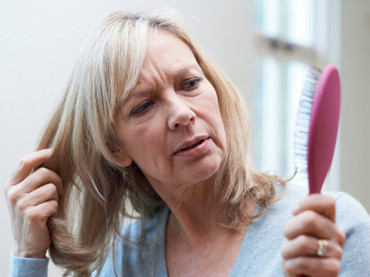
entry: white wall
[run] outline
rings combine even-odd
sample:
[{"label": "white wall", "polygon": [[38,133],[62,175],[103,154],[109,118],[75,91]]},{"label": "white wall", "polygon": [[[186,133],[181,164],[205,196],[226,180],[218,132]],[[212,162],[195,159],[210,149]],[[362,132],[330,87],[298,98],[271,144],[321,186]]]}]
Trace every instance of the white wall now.
[{"label": "white wall", "polygon": [[370,1],[366,0],[342,0],[341,25],[341,71],[342,93],[341,139],[341,189],[350,193],[362,202],[370,213],[370,179],[369,175],[370,169]]},{"label": "white wall", "polygon": [[[0,176],[0,184],[5,184],[9,175],[19,158],[34,150],[36,141],[43,124],[56,99],[61,88],[83,43],[93,29],[109,11],[117,8],[132,9],[145,9],[163,7],[174,7],[182,13],[201,44],[213,54],[241,89],[248,90],[250,81],[250,43],[249,2],[241,0],[222,1],[212,0],[201,1],[193,0],[162,1],[138,0],[123,1],[105,0],[74,1],[70,0],[57,1],[41,0],[30,1],[22,0],[0,1]],[[0,250],[0,276],[7,276],[8,272],[9,253],[13,247],[12,235],[4,197],[0,196],[0,220],[3,224],[0,230],[1,243]],[[50,276],[61,276],[53,268]]]}]

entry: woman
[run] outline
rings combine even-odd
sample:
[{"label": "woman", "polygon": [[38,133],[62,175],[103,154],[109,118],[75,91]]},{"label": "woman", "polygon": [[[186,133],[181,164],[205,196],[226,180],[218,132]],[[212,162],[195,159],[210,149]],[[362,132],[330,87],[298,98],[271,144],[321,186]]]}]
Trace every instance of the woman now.
[{"label": "woman", "polygon": [[[315,276],[359,276],[370,272],[369,259],[370,240],[365,235],[370,229],[370,218],[355,200],[344,194],[331,196],[317,195],[305,197],[306,192],[285,183],[281,178],[257,172],[251,166],[248,155],[248,131],[245,109],[237,91],[230,81],[195,44],[184,27],[171,17],[152,13],[133,14],[117,12],[109,16],[82,52],[71,76],[63,98],[44,131],[38,151],[24,158],[13,173],[5,190],[9,205],[16,246],[11,262],[11,276],[20,276],[25,272],[30,276],[46,276],[48,259],[44,257],[48,248],[54,263],[65,268],[68,273],[78,276],[230,276],[272,276],[305,274]],[[353,261],[352,250],[361,244],[361,253],[357,261]],[[139,217],[122,228],[124,216]],[[298,206],[290,213],[297,200],[302,199]],[[356,213],[349,215],[348,206]]]}]

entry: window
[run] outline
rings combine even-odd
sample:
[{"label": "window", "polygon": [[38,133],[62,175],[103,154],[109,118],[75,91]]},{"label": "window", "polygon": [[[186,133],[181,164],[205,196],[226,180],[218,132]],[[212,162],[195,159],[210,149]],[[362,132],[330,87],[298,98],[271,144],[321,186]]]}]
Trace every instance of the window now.
[{"label": "window", "polygon": [[254,69],[256,82],[254,89],[254,109],[253,113],[255,126],[255,135],[253,139],[253,148],[257,169],[261,171],[267,171],[287,177],[293,176],[295,169],[293,158],[293,150],[295,119],[300,95],[306,74],[310,65],[314,65],[323,68],[328,62],[327,47],[328,22],[327,18],[328,10],[328,0],[254,0]]}]

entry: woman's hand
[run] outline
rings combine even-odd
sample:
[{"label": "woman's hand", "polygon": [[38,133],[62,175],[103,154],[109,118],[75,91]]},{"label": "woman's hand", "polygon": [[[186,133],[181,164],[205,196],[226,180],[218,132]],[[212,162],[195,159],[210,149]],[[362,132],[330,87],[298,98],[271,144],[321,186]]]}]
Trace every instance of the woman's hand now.
[{"label": "woman's hand", "polygon": [[[5,196],[8,204],[13,234],[16,244],[15,255],[21,257],[44,258],[47,250],[51,244],[51,240],[47,223],[49,217],[56,213],[58,206],[58,199],[63,193],[63,187],[61,178],[54,172],[41,166],[52,154],[52,149],[46,149],[35,152],[21,159],[18,165],[13,172],[5,188]],[[36,167],[37,170],[33,171]]]},{"label": "woman's hand", "polygon": [[319,194],[314,194],[304,198],[293,212],[294,218],[284,227],[284,233],[288,240],[281,250],[283,258],[283,270],[286,276],[296,276],[302,274],[314,277],[325,276],[325,277],[338,276],[340,269],[340,262],[342,255],[342,248],[345,242],[345,236],[339,229],[335,222],[335,201],[332,197]]}]

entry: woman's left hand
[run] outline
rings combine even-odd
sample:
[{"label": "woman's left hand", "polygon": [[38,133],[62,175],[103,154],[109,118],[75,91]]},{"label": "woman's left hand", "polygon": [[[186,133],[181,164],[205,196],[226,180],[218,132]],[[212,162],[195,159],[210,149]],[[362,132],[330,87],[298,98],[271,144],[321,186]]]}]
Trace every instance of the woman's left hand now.
[{"label": "woman's left hand", "polygon": [[281,250],[283,258],[283,271],[286,276],[308,275],[313,277],[326,276],[324,277],[338,276],[340,269],[340,263],[342,255],[342,251],[345,241],[345,236],[338,227],[335,222],[335,201],[332,197],[319,194],[313,194],[304,198],[293,211],[294,218],[284,227],[284,234],[288,240]]}]

